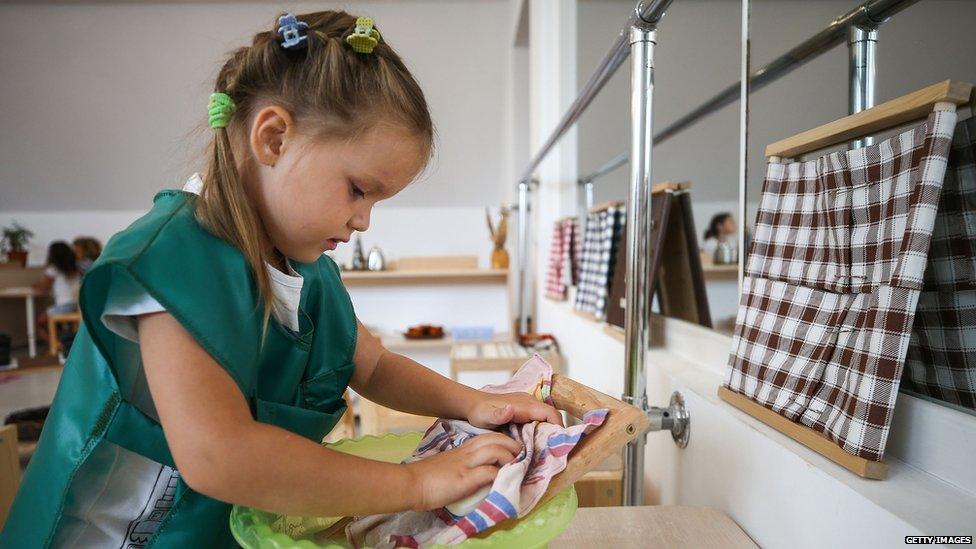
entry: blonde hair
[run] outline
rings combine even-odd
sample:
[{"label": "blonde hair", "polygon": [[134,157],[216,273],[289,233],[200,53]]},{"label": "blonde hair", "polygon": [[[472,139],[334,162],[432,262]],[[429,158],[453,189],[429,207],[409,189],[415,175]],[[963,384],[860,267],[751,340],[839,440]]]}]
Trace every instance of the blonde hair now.
[{"label": "blonde hair", "polygon": [[201,196],[196,205],[196,217],[209,231],[240,249],[252,270],[264,309],[265,325],[270,314],[273,302],[270,281],[264,265],[270,259],[261,218],[245,192],[241,172],[250,164],[235,152],[234,143],[246,143],[247,122],[255,109],[271,103],[285,108],[302,127],[317,128],[316,135],[325,138],[352,138],[382,122],[398,125],[415,134],[424,145],[425,157],[429,158],[433,145],[433,125],[423,92],[396,52],[381,39],[371,54],[357,53],[344,40],[355,29],[356,17],[342,11],[323,11],[296,16],[308,25],[306,47],[295,50],[284,49],[276,28],[255,35],[250,46],[237,49],[220,69],[213,91],[225,93],[233,99],[236,109],[227,127],[215,129]]}]

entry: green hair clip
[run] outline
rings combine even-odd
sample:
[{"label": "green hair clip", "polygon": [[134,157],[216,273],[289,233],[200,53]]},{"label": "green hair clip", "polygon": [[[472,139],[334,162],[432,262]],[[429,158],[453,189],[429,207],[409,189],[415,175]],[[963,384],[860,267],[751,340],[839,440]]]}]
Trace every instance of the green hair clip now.
[{"label": "green hair clip", "polygon": [[346,41],[356,53],[372,53],[379,41],[380,35],[378,31],[373,28],[374,23],[373,19],[360,17],[356,20],[356,24],[352,34],[346,37]]},{"label": "green hair clip", "polygon": [[209,123],[212,128],[223,128],[227,126],[231,117],[236,109],[234,102],[230,96],[224,93],[217,92],[210,95],[208,107]]}]

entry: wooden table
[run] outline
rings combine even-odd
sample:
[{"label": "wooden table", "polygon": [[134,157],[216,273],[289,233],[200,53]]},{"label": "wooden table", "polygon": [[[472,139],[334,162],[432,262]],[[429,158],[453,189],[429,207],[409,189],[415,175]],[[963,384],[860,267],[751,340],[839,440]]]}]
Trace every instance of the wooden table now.
[{"label": "wooden table", "polygon": [[753,548],[758,547],[733,520],[720,511],[703,507],[671,506],[643,506],[635,507],[579,508],[574,519],[564,532],[549,544],[550,549],[610,547],[618,549],[679,548],[705,548],[709,547],[732,548]]},{"label": "wooden table", "polygon": [[44,295],[31,287],[27,286],[25,287],[9,287],[0,289],[0,298],[24,299],[25,301],[29,358],[34,358],[36,354],[35,312],[34,309],[34,296]]}]

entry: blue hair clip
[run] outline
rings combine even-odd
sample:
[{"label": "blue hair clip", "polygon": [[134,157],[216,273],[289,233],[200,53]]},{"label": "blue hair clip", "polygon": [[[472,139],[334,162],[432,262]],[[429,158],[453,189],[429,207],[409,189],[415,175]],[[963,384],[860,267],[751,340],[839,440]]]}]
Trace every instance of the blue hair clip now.
[{"label": "blue hair clip", "polygon": [[282,39],[281,46],[286,49],[300,49],[306,46],[307,39],[305,32],[308,27],[307,23],[300,21],[290,12],[278,18],[278,33]]}]

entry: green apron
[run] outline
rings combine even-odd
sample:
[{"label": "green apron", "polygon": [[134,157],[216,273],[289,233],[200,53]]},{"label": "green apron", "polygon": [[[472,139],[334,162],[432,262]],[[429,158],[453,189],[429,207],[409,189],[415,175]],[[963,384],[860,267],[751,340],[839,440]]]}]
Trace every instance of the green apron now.
[{"label": "green apron", "polygon": [[[165,190],[155,197],[153,210],[113,237],[83,280],[80,299],[84,323],[73,344],[49,416],[0,537],[0,547],[48,547],[54,539],[66,505],[71,505],[78,489],[73,479],[95,448],[107,441],[170,467],[175,466],[160,424],[127,399],[132,387],[144,382],[138,345],[116,335],[100,322],[113,284],[137,285],[156,299],[235,380],[257,421],[278,426],[318,442],[333,428],[346,408],[343,395],[352,373],[357,326],[353,309],[334,262],[324,256],[314,264],[295,264],[295,268],[304,278],[299,315],[299,333],[284,328],[272,316],[262,345],[263,312],[249,267],[239,250],[203,229],[193,215],[194,194]],[[180,479],[173,504],[147,544],[162,547],[235,546],[228,524],[230,505],[192,491]]]}]

